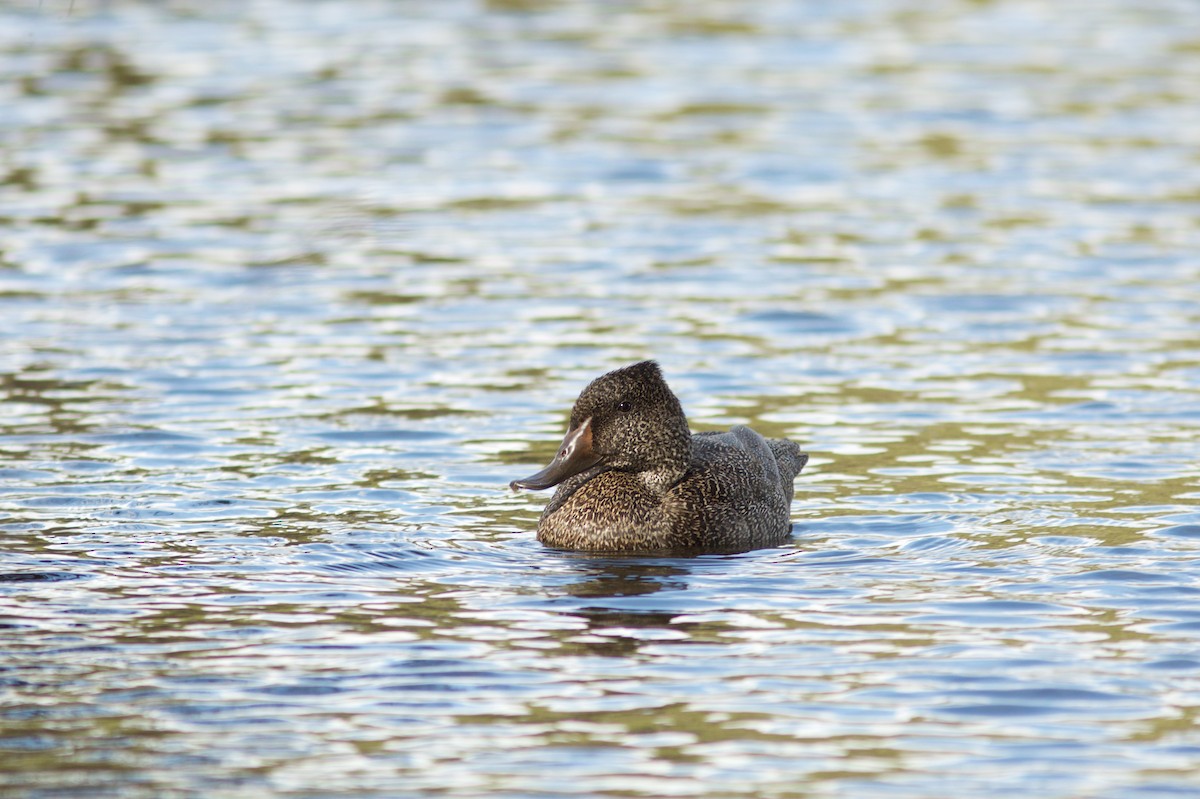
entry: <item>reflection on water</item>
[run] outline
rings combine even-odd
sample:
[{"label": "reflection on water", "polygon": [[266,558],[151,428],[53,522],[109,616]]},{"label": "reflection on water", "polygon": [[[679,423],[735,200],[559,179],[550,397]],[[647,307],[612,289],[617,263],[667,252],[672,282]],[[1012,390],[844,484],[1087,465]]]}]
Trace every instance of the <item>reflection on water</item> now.
[{"label": "reflection on water", "polygon": [[[816,3],[334,2],[102,4],[61,1],[0,8],[0,536],[0,781],[6,796],[826,796],[1177,796],[1200,779],[1198,612],[1200,361],[1198,10],[1185,0],[1104,0],[1086,12],[1030,0]],[[550,457],[576,393],[596,373],[656,356],[698,430],[743,423],[803,442],[814,458],[797,484],[794,544],[741,555],[691,558],[596,557],[543,550],[532,538],[541,498],[506,491],[507,482]]]}]

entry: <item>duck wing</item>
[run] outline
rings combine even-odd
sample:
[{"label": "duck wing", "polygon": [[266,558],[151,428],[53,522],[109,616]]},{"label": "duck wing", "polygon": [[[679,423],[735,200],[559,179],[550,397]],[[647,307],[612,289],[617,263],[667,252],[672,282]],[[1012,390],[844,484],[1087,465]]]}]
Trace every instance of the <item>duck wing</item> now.
[{"label": "duck wing", "polygon": [[695,545],[732,551],[781,543],[790,533],[790,507],[796,455],[786,447],[780,447],[787,463],[781,465],[772,444],[748,427],[738,426],[727,432],[694,434],[691,440],[691,460],[688,475],[671,491],[666,503],[678,529],[696,532]]}]

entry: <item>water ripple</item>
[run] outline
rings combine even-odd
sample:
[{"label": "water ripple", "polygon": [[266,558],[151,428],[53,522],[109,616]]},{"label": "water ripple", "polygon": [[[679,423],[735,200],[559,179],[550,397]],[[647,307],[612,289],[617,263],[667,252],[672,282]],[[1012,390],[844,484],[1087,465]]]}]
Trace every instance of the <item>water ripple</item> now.
[{"label": "water ripple", "polygon": [[[1200,502],[1195,443],[1200,407],[1196,201],[1198,10],[1185,0],[1102,0],[1087,12],[1036,2],[655,4],[529,2],[165,4],[62,2],[0,8],[0,170],[5,238],[0,260],[0,771],[13,797],[637,796],[1152,797],[1195,793]],[[772,550],[696,558],[603,557],[542,549],[533,535],[543,499],[505,486],[552,453],[578,389],[606,368],[657,357],[698,430],[741,424],[801,441],[813,456],[796,486],[793,541]]]}]

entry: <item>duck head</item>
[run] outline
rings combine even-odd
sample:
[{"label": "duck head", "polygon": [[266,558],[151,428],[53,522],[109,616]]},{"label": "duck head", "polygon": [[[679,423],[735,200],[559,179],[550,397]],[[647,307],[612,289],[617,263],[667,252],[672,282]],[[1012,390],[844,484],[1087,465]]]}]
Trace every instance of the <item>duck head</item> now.
[{"label": "duck head", "polygon": [[690,434],[685,416],[678,400],[665,383],[657,362],[645,361],[606,374],[592,381],[583,391],[573,406],[568,431],[555,457],[548,466],[533,475],[510,483],[512,489],[544,490],[593,467],[636,473],[651,486],[663,491],[684,476],[688,465]]}]

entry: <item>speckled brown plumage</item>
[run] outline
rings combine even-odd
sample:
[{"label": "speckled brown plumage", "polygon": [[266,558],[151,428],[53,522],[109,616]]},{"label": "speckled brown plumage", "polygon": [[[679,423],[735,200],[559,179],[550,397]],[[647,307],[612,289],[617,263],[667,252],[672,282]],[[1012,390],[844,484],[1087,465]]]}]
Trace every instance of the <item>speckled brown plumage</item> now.
[{"label": "speckled brown plumage", "polygon": [[790,509],[794,480],[809,458],[795,442],[785,439],[766,439],[746,426],[736,426],[728,432],[690,434],[682,408],[653,361],[646,361],[602,375],[587,386],[573,407],[568,435],[556,459],[539,474],[513,483],[513,487],[540,488],[559,485],[538,523],[538,540],[548,546],[563,549],[612,552],[682,550],[697,552],[734,552],[781,544],[790,537]]}]

